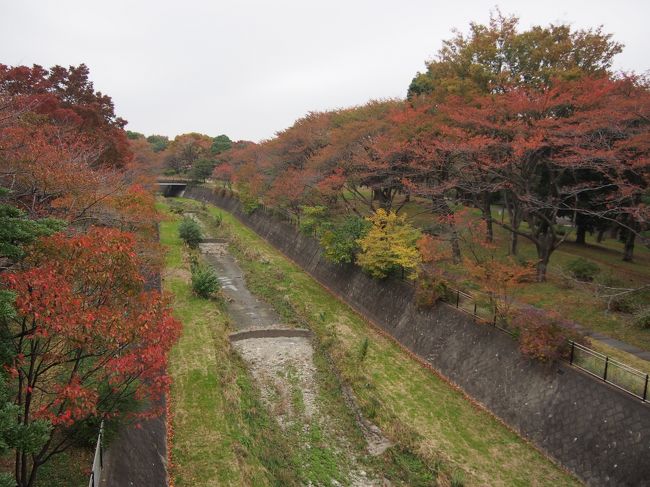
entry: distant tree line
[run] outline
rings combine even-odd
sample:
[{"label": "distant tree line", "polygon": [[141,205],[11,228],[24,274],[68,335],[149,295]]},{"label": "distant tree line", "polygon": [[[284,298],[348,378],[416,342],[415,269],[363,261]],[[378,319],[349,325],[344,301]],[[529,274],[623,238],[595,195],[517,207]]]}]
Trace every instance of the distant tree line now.
[{"label": "distant tree line", "polygon": [[[405,100],[373,101],[363,106],[326,112],[310,113],[272,139],[261,143],[238,142],[219,156],[213,175],[227,185],[233,185],[250,206],[258,201],[283,210],[299,219],[305,217],[305,208],[322,206],[332,213],[362,217],[379,209],[399,213],[409,201],[415,201],[437,222],[434,234],[446,240],[456,262],[461,261],[457,212],[462,208],[475,208],[485,223],[485,241],[492,241],[496,224],[510,233],[510,253],[516,256],[520,239],[528,239],[537,251],[536,280],[544,281],[552,254],[571,233],[560,223],[569,222],[576,230],[576,242],[584,242],[586,232],[596,233],[600,238],[610,231],[625,242],[624,260],[632,260],[635,241],[647,244],[649,216],[650,95],[648,82],[643,76],[611,72],[612,59],[623,47],[600,29],[574,30],[568,25],[535,26],[520,32],[517,18],[495,13],[487,25],[472,23],[468,34],[459,33],[447,40],[425,72],[415,75]],[[492,214],[496,203],[501,209],[501,215]]]}]

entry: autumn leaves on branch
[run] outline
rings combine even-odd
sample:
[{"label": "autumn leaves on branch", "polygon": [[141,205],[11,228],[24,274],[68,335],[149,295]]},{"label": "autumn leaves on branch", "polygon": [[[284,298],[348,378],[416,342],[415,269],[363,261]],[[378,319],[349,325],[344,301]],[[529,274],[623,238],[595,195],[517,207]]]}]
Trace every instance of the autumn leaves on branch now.
[{"label": "autumn leaves on branch", "polygon": [[148,287],[160,270],[160,252],[156,236],[157,219],[152,193],[146,189],[148,182],[133,170],[132,156],[124,129],[125,121],[115,116],[111,98],[94,91],[86,66],[68,68],[12,67],[0,65],[0,238],[0,346],[3,371],[0,381],[0,452],[14,450],[15,466],[10,485],[31,486],[41,465],[96,432],[99,422],[146,417],[159,411],[158,397],[167,390],[166,355],[179,334],[179,323],[172,318],[166,297]]},{"label": "autumn leaves on branch", "polygon": [[[635,239],[647,232],[649,219],[650,90],[643,76],[611,73],[612,58],[623,48],[599,29],[572,31],[568,25],[537,27],[519,33],[516,18],[495,13],[489,25],[472,24],[469,35],[459,34],[445,42],[436,59],[412,81],[407,100],[374,101],[356,108],[309,114],[270,140],[258,144],[239,142],[223,155],[212,176],[236,187],[242,198],[280,208],[301,219],[304,207],[324,206],[336,212],[363,216],[378,209],[398,212],[411,201],[445,227],[455,263],[462,260],[455,215],[461,207],[475,208],[484,218],[486,241],[494,239],[494,225],[501,225],[510,235],[510,254],[516,254],[520,237],[531,241],[537,251],[537,280],[544,281],[552,253],[569,234],[557,232],[560,219],[572,222],[584,238],[584,232],[615,228],[626,241],[625,259],[630,260]],[[491,205],[498,203],[507,218],[493,218]]]}]

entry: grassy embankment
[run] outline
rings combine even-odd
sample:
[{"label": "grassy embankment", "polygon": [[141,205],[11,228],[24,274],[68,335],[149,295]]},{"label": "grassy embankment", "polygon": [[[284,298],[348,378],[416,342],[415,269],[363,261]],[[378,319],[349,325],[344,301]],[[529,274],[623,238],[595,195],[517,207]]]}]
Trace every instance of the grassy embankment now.
[{"label": "grassy embankment", "polygon": [[[188,485],[278,485],[329,485],[332,479],[348,485],[352,471],[364,470],[370,478],[389,477],[395,485],[432,486],[437,473],[408,451],[396,450],[379,463],[365,460],[363,438],[341,395],[340,385],[324,353],[316,349],[314,356],[318,388],[317,407],[326,421],[315,419],[306,424],[298,422],[281,429],[264,404],[243,363],[231,347],[226,336],[232,331],[222,302],[197,298],[190,292],[188,254],[177,236],[178,221],[172,219],[161,224],[161,239],[167,250],[166,258],[165,289],[174,292],[174,311],[184,324],[183,333],[170,358],[169,370],[173,383],[170,397],[173,429],[172,466],[171,473],[177,487]],[[297,374],[289,370],[286,377],[291,386],[292,409],[299,414],[304,408],[302,392],[297,385]]]},{"label": "grassy embankment", "polygon": [[[245,270],[251,290],[269,301],[287,321],[308,326],[315,332],[345,381],[351,385],[365,414],[382,428],[390,438],[407,447],[432,466],[444,465],[447,472],[462,471],[467,485],[519,486],[578,485],[577,481],[553,464],[535,449],[486,412],[480,409],[442,379],[416,362],[391,340],[381,335],[352,310],[331,295],[315,281],[227,213],[208,206],[209,213],[221,214],[224,222],[221,227],[222,234],[230,238],[232,250]],[[452,479],[450,475],[440,477],[441,485],[451,485]],[[362,352],[366,338],[368,342],[367,353]]]},{"label": "grassy embankment", "polygon": [[169,372],[173,381],[170,395],[173,431],[171,476],[177,486],[273,485],[276,479],[290,485],[295,481],[293,473],[286,468],[285,449],[275,422],[268,416],[242,363],[231,349],[228,340],[228,320],[221,304],[215,301],[198,298],[192,294],[189,282],[189,265],[178,235],[178,220],[169,220],[162,223],[160,229],[161,241],[166,247],[164,289],[173,293],[175,315],[183,322],[183,332],[170,357]]}]

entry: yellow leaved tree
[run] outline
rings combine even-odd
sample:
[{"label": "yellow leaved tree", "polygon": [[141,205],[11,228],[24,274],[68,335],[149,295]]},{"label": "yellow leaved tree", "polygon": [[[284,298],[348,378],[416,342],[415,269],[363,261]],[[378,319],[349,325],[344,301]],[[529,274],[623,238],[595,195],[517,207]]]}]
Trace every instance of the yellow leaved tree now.
[{"label": "yellow leaved tree", "polygon": [[387,212],[383,209],[379,209],[367,219],[372,225],[367,234],[357,241],[361,247],[361,251],[357,257],[357,263],[367,272],[376,278],[386,278],[391,272],[402,271],[408,273],[410,277],[415,277],[412,271],[416,270],[421,260],[420,253],[415,245],[420,235],[419,231],[406,222],[404,216],[399,216],[394,212]]}]

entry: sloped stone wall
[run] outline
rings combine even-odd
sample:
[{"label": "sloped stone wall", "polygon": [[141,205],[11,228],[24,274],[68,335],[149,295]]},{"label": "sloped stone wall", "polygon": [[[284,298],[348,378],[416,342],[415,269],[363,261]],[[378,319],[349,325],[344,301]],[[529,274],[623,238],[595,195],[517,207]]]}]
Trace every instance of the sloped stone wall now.
[{"label": "sloped stone wall", "polygon": [[[428,363],[504,421],[590,485],[599,486],[650,486],[650,406],[563,363],[546,365],[528,360],[520,354],[513,339],[489,325],[475,324],[470,316],[442,302],[426,312],[414,306],[413,287],[407,283],[395,280],[375,281],[356,267],[333,264],[324,259],[318,242],[300,233],[296,228],[263,209],[258,209],[250,215],[246,214],[237,200],[223,193],[197,187],[188,190],[185,196],[213,204],[232,213],[241,221],[298,264],[352,307],[385,330],[403,345]],[[531,472],[532,483],[536,472]]]}]

